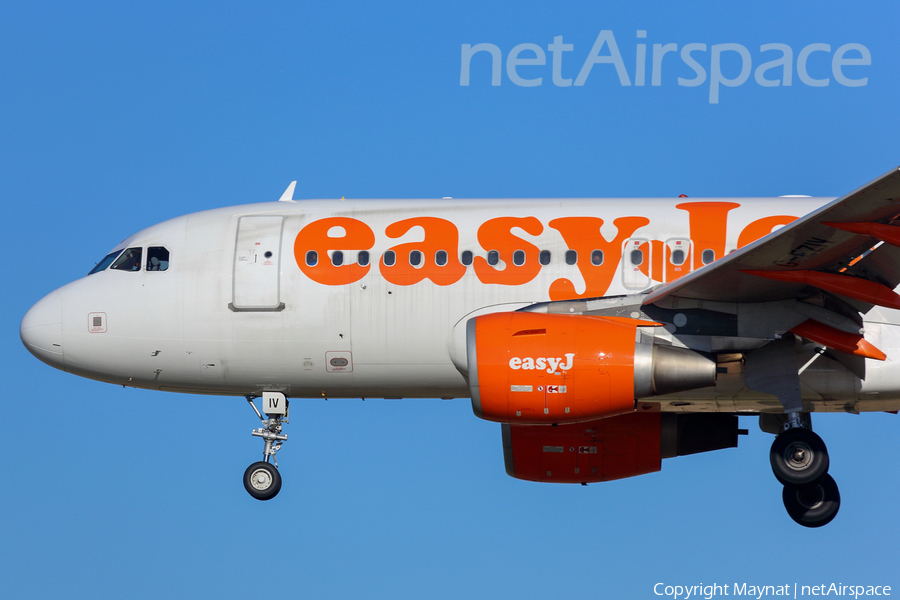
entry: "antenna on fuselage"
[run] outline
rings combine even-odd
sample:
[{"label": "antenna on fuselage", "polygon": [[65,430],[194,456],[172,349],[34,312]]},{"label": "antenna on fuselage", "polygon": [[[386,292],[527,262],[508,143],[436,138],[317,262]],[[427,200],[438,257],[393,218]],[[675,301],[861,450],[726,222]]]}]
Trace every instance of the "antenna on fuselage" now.
[{"label": "antenna on fuselage", "polygon": [[292,181],[287,188],[278,201],[285,202],[295,202],[293,196],[295,188],[297,181]]}]

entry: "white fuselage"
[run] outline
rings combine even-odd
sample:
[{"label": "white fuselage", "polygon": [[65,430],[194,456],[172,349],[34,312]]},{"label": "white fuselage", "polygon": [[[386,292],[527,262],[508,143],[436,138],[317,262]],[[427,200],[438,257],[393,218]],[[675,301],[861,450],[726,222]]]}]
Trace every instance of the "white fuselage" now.
[{"label": "white fuselage", "polygon": [[[774,198],[770,199],[384,200],[275,202],[211,210],[174,219],[143,230],[123,242],[117,249],[165,247],[171,256],[167,270],[102,270],[58,289],[35,306],[22,323],[23,340],[43,361],[78,375],[126,386],[210,394],[249,395],[275,389],[293,397],[466,397],[464,322],[478,313],[515,310],[538,302],[633,294],[691,271],[830,201],[826,198]],[[889,356],[888,362],[870,368],[865,383],[837,373],[830,382],[803,391],[823,404],[871,398],[873,410],[889,410],[900,396],[900,376],[891,374],[890,360],[900,357],[896,312],[877,308],[867,318],[867,332]],[[726,387],[693,395],[724,411],[745,399],[750,411],[761,394]],[[315,238],[314,224],[324,219],[345,219],[359,232],[337,225]],[[369,253],[368,265],[358,265],[360,248]],[[303,264],[314,245],[317,265]],[[392,267],[381,261],[392,249],[395,263]],[[465,250],[472,253],[474,264],[461,262]],[[549,264],[542,264],[540,251],[549,251]],[[815,369],[834,364],[824,358]],[[309,276],[317,266],[323,275]]]}]

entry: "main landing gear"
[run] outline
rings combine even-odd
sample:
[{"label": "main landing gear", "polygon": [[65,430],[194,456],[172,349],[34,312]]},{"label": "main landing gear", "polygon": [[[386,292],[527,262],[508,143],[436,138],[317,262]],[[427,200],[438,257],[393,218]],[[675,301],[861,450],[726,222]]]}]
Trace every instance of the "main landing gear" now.
[{"label": "main landing gear", "polygon": [[832,477],[828,475],[829,461],[827,449],[820,437],[801,421],[799,412],[792,412],[787,414],[788,420],[781,432],[773,442],[770,452],[770,460],[775,477],[784,485],[783,494],[783,503],[790,517],[799,524],[811,528],[826,525],[836,516],[840,506],[840,495],[837,485]]},{"label": "main landing gear", "polygon": [[[263,460],[250,465],[244,473],[243,479],[244,487],[251,496],[259,500],[268,500],[275,497],[281,489],[282,481],[275,455],[288,436],[282,433],[282,423],[289,423],[288,414],[288,401],[282,392],[263,392],[263,409],[266,419],[255,404],[253,396],[247,396],[247,400],[262,423],[263,427],[252,430],[252,435],[263,438],[265,443]],[[274,466],[269,463],[270,457]]]},{"label": "main landing gear", "polygon": [[802,341],[794,335],[784,335],[745,356],[745,382],[750,389],[774,395],[779,400],[786,418],[782,420],[778,414],[760,414],[760,425],[763,430],[778,434],[770,450],[770,460],[774,474],[783,485],[783,503],[790,517],[797,523],[806,527],[820,527],[830,522],[837,514],[840,504],[840,495],[834,480],[828,475],[829,459],[824,442],[811,429],[807,413],[803,412],[800,374],[825,352],[823,348],[817,348],[811,359],[798,368],[802,353]]}]

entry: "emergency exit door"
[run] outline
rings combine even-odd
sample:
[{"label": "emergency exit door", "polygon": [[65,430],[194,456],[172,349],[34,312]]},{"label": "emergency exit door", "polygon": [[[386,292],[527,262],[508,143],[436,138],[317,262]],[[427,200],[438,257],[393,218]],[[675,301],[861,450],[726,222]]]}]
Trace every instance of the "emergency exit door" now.
[{"label": "emergency exit door", "polygon": [[233,271],[233,299],[230,309],[241,311],[263,311],[280,310],[285,307],[280,298],[281,245],[284,220],[283,216],[245,216],[238,219]]},{"label": "emergency exit door", "polygon": [[649,286],[651,282],[651,245],[647,239],[630,238],[623,245],[623,257],[622,261],[623,269],[623,284],[627,290],[640,290]]}]

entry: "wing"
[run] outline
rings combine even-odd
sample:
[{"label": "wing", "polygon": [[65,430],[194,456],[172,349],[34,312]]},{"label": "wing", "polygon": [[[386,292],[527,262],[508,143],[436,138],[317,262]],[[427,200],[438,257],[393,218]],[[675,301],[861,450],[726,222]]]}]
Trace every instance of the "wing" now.
[{"label": "wing", "polygon": [[807,293],[811,287],[836,294],[850,301],[855,308],[864,312],[876,304],[900,309],[900,297],[892,291],[900,282],[900,223],[894,224],[900,217],[900,169],[894,169],[886,174],[755,242],[673,282],[652,290],[643,301],[643,305],[658,304],[667,299],[678,298],[727,302],[759,302],[797,298]]}]

